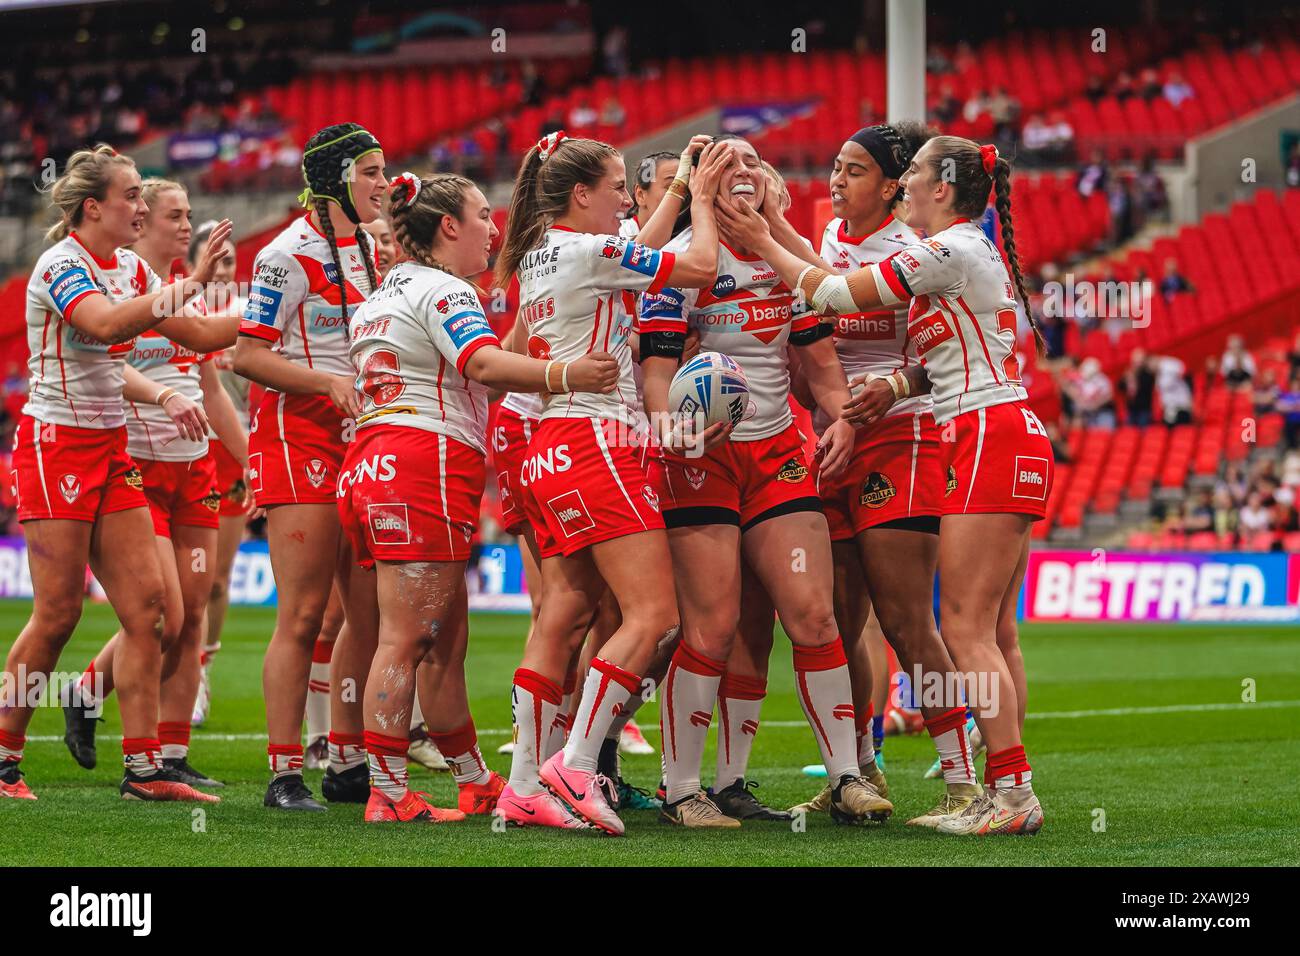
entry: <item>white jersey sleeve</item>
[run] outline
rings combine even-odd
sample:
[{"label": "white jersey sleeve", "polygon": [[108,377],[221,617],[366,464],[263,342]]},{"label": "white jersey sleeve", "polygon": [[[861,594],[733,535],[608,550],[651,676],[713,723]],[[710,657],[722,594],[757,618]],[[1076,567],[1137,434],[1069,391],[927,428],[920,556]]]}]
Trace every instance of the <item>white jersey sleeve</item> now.
[{"label": "white jersey sleeve", "polygon": [[121,427],[125,419],[122,394],[124,381],[123,362],[133,342],[106,343],[77,328],[76,312],[90,296],[104,295],[115,305],[158,290],[162,282],[143,260],[130,250],[118,249],[110,261],[98,260],[72,235],[56,243],[39,258],[27,286],[25,315],[29,350],[29,395],[22,412],[40,421],[76,427],[107,429]]},{"label": "white jersey sleeve", "polygon": [[[307,215],[286,226],[258,255],[240,334],[266,339],[290,361],[333,374],[350,375],[348,319],[371,292],[364,254],[355,237],[335,237],[339,265],[335,264],[329,241],[317,230]],[[339,270],[341,265],[347,296],[347,313],[342,308]]]},{"label": "white jersey sleeve", "polygon": [[871,267],[882,303],[886,305],[894,305],[919,295],[932,294],[955,297],[960,294],[966,283],[965,264],[963,257],[936,238],[925,238],[917,241],[886,260]]},{"label": "white jersey sleeve", "polygon": [[914,244],[874,268],[878,289],[897,292],[896,302],[912,295],[907,334],[930,379],[935,418],[940,425],[962,413],[984,407],[1027,399],[1016,354],[1017,315],[1013,289],[1001,253],[978,226],[966,220]]},{"label": "white jersey sleeve", "polygon": [[466,282],[442,271],[408,261],[395,265],[372,297],[353,314],[350,324],[352,360],[356,368],[364,405],[358,428],[376,425],[412,427],[443,434],[486,454],[487,388],[463,376],[466,363],[477,348],[500,345],[483,312],[478,296]]},{"label": "white jersey sleeve", "polygon": [[239,333],[278,343],[284,338],[290,323],[297,318],[297,306],[306,299],[309,291],[307,276],[302,266],[287,250],[271,245],[259,251],[255,260],[250,288]]},{"label": "white jersey sleeve", "polygon": [[580,233],[559,226],[550,228],[540,246],[526,254],[517,269],[520,283],[520,315],[529,323],[528,355],[571,362],[595,351],[610,352],[620,364],[619,385],[612,394],[572,393],[545,396],[542,418],[581,417],[616,420],[634,428],[638,427],[636,388],[629,339],[636,309],[635,292],[660,289],[671,273],[675,257],[672,252],[653,249],[618,236]]}]

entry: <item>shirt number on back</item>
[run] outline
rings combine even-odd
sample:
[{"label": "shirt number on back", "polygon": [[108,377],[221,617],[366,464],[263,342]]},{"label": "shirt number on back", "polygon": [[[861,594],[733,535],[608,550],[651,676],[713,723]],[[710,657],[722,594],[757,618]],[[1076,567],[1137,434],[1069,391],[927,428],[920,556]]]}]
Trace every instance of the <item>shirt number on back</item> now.
[{"label": "shirt number on back", "polygon": [[1024,407],[1020,409],[1023,414],[1028,434],[1033,435],[1047,436],[1045,429],[1040,420],[1034,412]]}]

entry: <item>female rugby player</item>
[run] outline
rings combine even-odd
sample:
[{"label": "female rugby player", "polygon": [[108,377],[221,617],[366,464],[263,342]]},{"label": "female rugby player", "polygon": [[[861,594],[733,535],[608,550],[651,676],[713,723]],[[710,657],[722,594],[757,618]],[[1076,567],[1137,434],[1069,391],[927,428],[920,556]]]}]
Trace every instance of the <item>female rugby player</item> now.
[{"label": "female rugby player", "polygon": [[[834,275],[792,254],[775,241],[761,215],[737,208],[726,218],[769,260],[785,280],[796,284],[820,313],[843,315],[890,308],[912,297],[908,330],[921,362],[873,382],[845,409],[845,420],[872,425],[897,401],[930,390],[940,431],[941,463],[949,475],[940,527],[938,558],[943,639],[957,670],[967,676],[967,698],[988,748],[984,783],[988,789],[961,812],[942,817],[936,829],[949,834],[1035,834],[1043,824],[1043,810],[1032,790],[1032,774],[1022,741],[1019,716],[1025,688],[1023,661],[1013,631],[999,625],[1013,611],[1025,569],[1030,525],[1044,516],[1053,475],[1053,454],[1043,426],[1027,405],[1016,353],[1016,291],[1026,303],[1010,213],[1010,164],[991,146],[942,135],[924,144],[903,176],[908,224],[927,235],[886,260],[843,275]],[[975,223],[992,192],[995,198],[1006,258]],[[985,673],[997,676],[988,693],[979,695],[970,676]]]},{"label": "female rugby player", "polygon": [[[543,595],[538,623],[513,684],[513,705],[518,734],[509,782],[497,809],[510,822],[572,828],[576,817],[607,832],[621,835],[624,827],[604,793],[606,778],[596,772],[599,751],[617,711],[636,692],[659,644],[674,640],[678,627],[676,607],[663,596],[672,593],[672,566],[660,511],[660,490],[643,463],[648,435],[637,433],[630,336],[635,292],[660,289],[671,281],[685,288],[711,283],[718,253],[712,206],[721,172],[731,160],[730,146],[705,148],[692,188],[698,240],[674,256],[618,236],[619,217],[630,205],[622,156],[608,143],[566,137],[562,131],[542,139],[523,159],[512,198],[505,243],[496,268],[499,283],[518,272],[521,318],[529,324],[528,353],[534,357],[567,362],[606,349],[619,360],[619,387],[610,395],[572,395],[551,388],[519,477],[542,559]],[[607,587],[618,604],[623,621],[591,665],[566,745],[538,768],[544,738],[560,708],[563,678]],[[716,426],[708,440],[726,430]]]},{"label": "female rugby player", "polygon": [[[360,408],[348,351],[347,319],[378,284],[371,241],[359,224],[380,216],[386,183],[382,148],[374,136],[357,124],[345,123],[321,129],[305,145],[303,165],[309,214],[291,224],[258,253],[234,362],[235,371],[267,389],[254,413],[250,437],[250,476],[258,505],[267,508],[268,544],[278,592],[277,622],[265,658],[263,676],[272,778],[264,805],[284,809],[322,810],[302,781],[302,724],[313,652],[336,573],[346,609],[354,611],[357,622],[369,621],[374,610],[360,585],[359,607],[351,607],[352,564],[342,556],[334,485]],[[337,713],[331,723],[334,746],[324,788],[327,798],[349,801],[366,800],[368,789],[360,726],[343,738],[344,729]],[[331,676],[336,691],[343,686],[340,674],[359,683],[373,653],[373,634],[358,632],[349,656],[346,627],[333,653]]]},{"label": "female rugby player", "polygon": [[[486,199],[470,180],[445,173],[423,181],[408,173],[395,180],[391,194],[394,231],[405,257],[351,321],[351,352],[365,398],[357,438],[345,460],[340,483],[340,516],[356,556],[376,567],[380,615],[379,643],[365,687],[365,734],[372,788],[365,818],[370,822],[463,820],[464,812],[438,809],[407,787],[406,754],[417,667],[441,644],[453,642],[466,614],[464,576],[484,484],[488,387],[497,389],[611,392],[619,379],[614,358],[598,351],[569,363],[532,359],[503,350],[482,311],[476,291],[464,280],[485,270],[495,229]],[[446,745],[457,775],[477,773],[498,792],[505,782],[486,770],[469,723],[463,744]]]},{"label": "female rugby player", "polygon": [[[202,293],[231,228],[225,221],[214,232],[215,244],[191,277],[165,285],[141,257],[123,248],[139,240],[148,210],[134,161],[105,145],[74,153],[50,193],[61,218],[48,235],[56,243],[39,258],[28,286],[26,316],[30,351],[31,391],[17,427],[14,468],[19,520],[24,523],[34,595],[33,615],[8,652],[4,681],[27,675],[48,675],[81,616],[87,562],[98,577],[122,626],[113,672],[120,697],[125,772],[119,790],[128,799],[217,801],[186,784],[161,764],[158,732],[162,621],[165,587],[141,476],[128,454],[123,399],[126,357],[136,336],[158,325],[165,333],[189,320],[168,324]],[[3,688],[16,702],[0,711],[0,796],[35,800],[19,768],[33,704],[17,686]],[[153,399],[169,402],[156,386]]]}]

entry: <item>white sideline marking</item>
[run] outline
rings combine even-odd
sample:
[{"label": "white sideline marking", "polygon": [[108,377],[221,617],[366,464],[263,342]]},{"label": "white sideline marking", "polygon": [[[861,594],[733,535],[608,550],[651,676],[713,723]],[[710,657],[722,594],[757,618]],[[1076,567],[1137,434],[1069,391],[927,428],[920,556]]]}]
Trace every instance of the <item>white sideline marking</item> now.
[{"label": "white sideline marking", "polygon": [[[1147,715],[1197,712],[1230,711],[1253,709],[1272,709],[1300,707],[1300,700],[1284,700],[1249,703],[1239,702],[1119,708],[1050,712],[1031,712],[1026,715],[1027,719],[1072,719],[1098,717]],[[228,734],[194,733],[191,740],[221,741],[228,742],[265,740],[265,734]],[[801,721],[762,721],[762,728],[807,728],[807,722]],[[513,730],[492,728],[477,730],[479,736],[508,736],[513,734]],[[27,742],[55,742],[63,740],[62,736],[41,735],[28,737]],[[654,725],[642,726],[643,733],[659,733],[659,728]]]}]

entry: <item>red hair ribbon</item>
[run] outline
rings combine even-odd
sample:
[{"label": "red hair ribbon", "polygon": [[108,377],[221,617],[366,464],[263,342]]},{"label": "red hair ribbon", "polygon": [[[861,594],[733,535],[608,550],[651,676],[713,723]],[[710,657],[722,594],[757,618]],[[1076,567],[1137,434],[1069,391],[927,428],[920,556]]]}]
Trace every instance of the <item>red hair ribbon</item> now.
[{"label": "red hair ribbon", "polygon": [[991,178],[994,174],[995,166],[999,155],[996,145],[990,144],[986,144],[979,147],[983,169]]},{"label": "red hair ribbon", "polygon": [[[394,178],[390,183],[389,191],[390,199],[395,208],[401,208],[413,202],[418,194],[422,184],[420,178],[408,171]],[[397,197],[397,188],[402,185],[406,185],[408,190],[405,198],[399,201]]]},{"label": "red hair ribbon", "polygon": [[537,145],[541,162],[545,162],[563,140],[567,138],[567,134],[563,129],[549,134],[538,141]]}]

